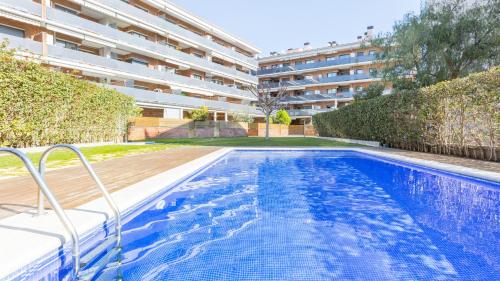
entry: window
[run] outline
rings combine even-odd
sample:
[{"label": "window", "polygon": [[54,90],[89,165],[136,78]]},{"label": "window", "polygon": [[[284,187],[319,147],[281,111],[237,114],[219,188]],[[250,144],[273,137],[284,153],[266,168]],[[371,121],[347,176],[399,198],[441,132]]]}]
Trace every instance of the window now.
[{"label": "window", "polygon": [[145,67],[149,66],[149,63],[146,61],[135,58],[131,58],[127,60],[128,63],[140,65],[147,66]]},{"label": "window", "polygon": [[296,60],[295,65],[301,65],[304,63],[301,61],[297,61]]},{"label": "window", "polygon": [[133,6],[139,9],[145,11],[143,12],[149,13],[149,10],[145,8],[138,6]]},{"label": "window", "polygon": [[339,59],[343,59],[350,58],[350,54],[341,54],[343,55],[339,55]]},{"label": "window", "polygon": [[0,25],[0,33],[9,35],[23,38],[25,37],[25,33],[24,30],[11,27],[10,26]]},{"label": "window", "polygon": [[194,78],[198,80],[202,80],[202,76],[198,74],[194,74],[193,73],[192,78]]},{"label": "window", "polygon": [[365,89],[361,86],[358,86],[355,88],[356,92],[361,92]]},{"label": "window", "polygon": [[145,86],[135,85],[134,84],[133,88],[144,90],[149,90],[149,88]]},{"label": "window", "polygon": [[355,55],[359,56],[357,57],[364,56],[364,52],[360,51],[362,52],[357,52],[357,54]]},{"label": "window", "polygon": [[306,91],[305,90],[304,95],[313,95],[314,93],[314,91]]},{"label": "window", "polygon": [[377,51],[375,50],[370,50],[369,53],[370,56],[374,56],[377,55]]},{"label": "window", "polygon": [[332,73],[327,73],[327,78],[329,78],[337,76],[337,73],[335,72],[330,72]]},{"label": "window", "polygon": [[326,61],[332,61],[336,60],[336,57],[332,56],[333,57],[326,57]]},{"label": "window", "polygon": [[141,33],[134,31],[129,31],[128,33],[133,36],[145,39],[147,39],[149,38],[145,35]]},{"label": "window", "polygon": [[75,15],[78,15],[79,13],[79,11],[63,6],[59,4],[55,4],[54,8],[61,11]]},{"label": "window", "polygon": [[369,70],[369,74],[374,76],[377,75],[377,69],[375,68],[370,68]]},{"label": "window", "polygon": [[335,88],[331,88],[333,89],[328,89],[327,92],[327,94],[336,94],[337,93],[337,89]]},{"label": "window", "polygon": [[197,53],[193,53],[191,54],[199,58],[203,58],[205,57],[201,54]]},{"label": "window", "polygon": [[218,79],[212,79],[212,82],[216,84],[223,85],[223,81]]},{"label": "window", "polygon": [[356,69],[355,74],[363,74],[364,72],[364,70],[362,69]]},{"label": "window", "polygon": [[306,64],[312,64],[316,62],[315,60],[306,60]]},{"label": "window", "polygon": [[57,46],[61,46],[68,49],[74,50],[78,50],[79,48],[77,44],[72,42],[67,41],[58,39],[56,39],[56,41],[55,45]]}]

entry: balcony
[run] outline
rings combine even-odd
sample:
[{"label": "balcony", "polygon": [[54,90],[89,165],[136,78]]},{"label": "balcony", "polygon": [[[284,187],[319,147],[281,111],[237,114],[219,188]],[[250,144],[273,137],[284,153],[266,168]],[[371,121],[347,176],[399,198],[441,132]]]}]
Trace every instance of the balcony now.
[{"label": "balcony", "polygon": [[[47,10],[47,24],[49,29],[53,29],[73,36],[77,33],[77,37],[87,41],[100,43],[109,46],[110,44],[117,48],[123,49],[138,53],[152,56],[172,63],[190,67],[196,69],[215,75],[242,81],[246,83],[257,84],[257,77],[245,73],[186,53],[177,50],[118,30],[108,26],[93,22],[77,16],[49,7]],[[26,1],[4,0],[0,5],[14,9],[20,12],[36,16],[41,18],[41,6],[31,1]]]},{"label": "balcony", "polygon": [[117,79],[128,79],[142,81],[156,84],[167,85],[173,88],[189,92],[213,95],[215,94],[249,100],[256,100],[252,93],[235,88],[217,84],[171,73],[148,68],[147,66],[133,64],[74,50],[52,45],[48,45],[48,52],[47,57],[41,57],[42,49],[42,43],[27,39],[1,34],[0,39],[7,38],[9,41],[9,47],[27,51],[36,55],[38,59],[50,65],[80,70],[91,76],[100,77],[109,77]]},{"label": "balcony", "polygon": [[354,92],[346,91],[341,91],[343,92],[331,93],[323,92],[311,94],[306,94],[295,96],[287,96],[282,99],[280,103],[287,104],[299,104],[319,102],[325,101],[338,100],[349,100],[353,99]]},{"label": "balcony", "polygon": [[288,66],[276,68],[258,70],[257,75],[260,76],[267,76],[275,74],[283,74],[289,72],[301,72],[310,70],[314,70],[318,69],[344,65],[362,63],[367,62],[371,62],[376,60],[376,55],[364,55],[366,56],[361,56],[345,58],[338,59],[334,60],[315,62],[316,63],[301,64],[293,66]]},{"label": "balcony", "polygon": [[120,0],[108,0],[104,1],[92,0],[69,0],[71,1],[98,12],[115,16],[123,20],[128,20],[139,26],[144,26],[166,36],[171,35],[185,41],[189,42],[194,45],[199,45],[214,52],[214,56],[221,55],[240,62],[250,68],[257,69],[257,62],[254,58],[248,57],[230,48],[220,45],[208,38],[204,37],[159,17],[148,13],[142,10]]},{"label": "balcony", "polygon": [[326,84],[335,84],[345,82],[355,82],[365,80],[371,80],[375,79],[377,80],[381,79],[376,75],[364,74],[354,74],[352,75],[341,75],[330,77],[324,77],[312,79],[308,79],[289,81],[284,82],[280,83],[270,83],[264,84],[267,86],[273,89],[277,89],[281,86],[279,85],[286,86],[288,90],[304,89],[307,86],[318,86]]},{"label": "balcony", "polygon": [[309,117],[319,113],[328,112],[336,109],[293,109],[291,110],[287,110],[288,114],[292,117]]},{"label": "balcony", "polygon": [[198,108],[202,106],[206,106],[211,110],[215,110],[219,111],[261,116],[263,114],[255,108],[251,106],[219,101],[209,100],[185,96],[179,95],[161,93],[133,88],[110,85],[103,85],[107,87],[112,88],[124,94],[134,97],[137,103],[154,104],[161,106],[174,106],[186,108]]}]

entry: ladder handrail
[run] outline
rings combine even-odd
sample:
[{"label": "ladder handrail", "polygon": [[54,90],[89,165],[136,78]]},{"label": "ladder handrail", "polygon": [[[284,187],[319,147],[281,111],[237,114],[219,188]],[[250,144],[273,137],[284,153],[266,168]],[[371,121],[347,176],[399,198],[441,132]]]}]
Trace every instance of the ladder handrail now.
[{"label": "ladder handrail", "polygon": [[73,245],[72,249],[72,253],[74,264],[74,270],[75,276],[78,272],[80,267],[79,253],[80,255],[79,244],[79,237],[76,229],[69,219],[64,210],[59,203],[47,185],[40,173],[36,169],[31,161],[26,155],[26,154],[16,149],[12,148],[0,148],[0,152],[4,152],[12,154],[21,159],[28,170],[39,187],[39,192],[43,194],[47,199],[53,208],[58,217],[67,231],[70,233]]},{"label": "ladder handrail", "polygon": [[[102,193],[108,204],[111,208],[114,214],[115,218],[115,225],[117,241],[117,245],[120,245],[121,241],[121,230],[122,226],[121,221],[121,215],[119,209],[107,190],[102,183],[96,174],[88,161],[81,151],[75,146],[67,144],[58,144],[52,146],[45,151],[42,155],[40,159],[39,166],[39,172],[42,178],[44,178],[45,172],[45,164],[48,157],[51,152],[57,149],[68,149],[72,151],[77,155],[88,172],[96,183],[99,189]],[[43,205],[43,197],[41,193],[39,193],[39,197],[38,204],[39,213],[42,213],[44,208]]]}]

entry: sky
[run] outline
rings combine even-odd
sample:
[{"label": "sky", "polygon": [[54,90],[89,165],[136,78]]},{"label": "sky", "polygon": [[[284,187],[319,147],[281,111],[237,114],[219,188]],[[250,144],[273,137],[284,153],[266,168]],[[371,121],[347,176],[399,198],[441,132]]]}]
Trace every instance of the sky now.
[{"label": "sky", "polygon": [[172,2],[212,23],[233,35],[258,48],[262,51],[261,56],[267,56],[272,51],[283,51],[289,48],[295,48],[302,47],[305,42],[310,42],[313,48],[327,46],[329,41],[337,41],[337,43],[347,43],[355,41],[358,35],[363,35],[368,25],[373,25],[376,34],[390,32],[395,21],[401,20],[407,12],[419,12],[421,0],[173,0]]}]

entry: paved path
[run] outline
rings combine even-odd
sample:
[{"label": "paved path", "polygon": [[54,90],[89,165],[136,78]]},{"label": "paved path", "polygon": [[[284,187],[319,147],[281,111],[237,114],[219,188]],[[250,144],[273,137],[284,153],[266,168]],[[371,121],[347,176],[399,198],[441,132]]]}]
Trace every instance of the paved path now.
[{"label": "paved path", "polygon": [[[113,192],[170,169],[220,149],[215,147],[179,147],[162,151],[130,156],[103,161],[92,165],[100,178],[109,191]],[[101,194],[88,174],[82,166],[78,166],[46,172],[47,183],[64,208],[73,208],[99,198]],[[24,176],[0,180],[0,219],[36,208],[37,192],[37,187],[30,176]]]},{"label": "paved path", "polygon": [[[181,147],[162,151],[130,156],[100,162],[92,165],[107,188],[112,192],[124,188],[140,181],[195,159],[219,149],[215,147]],[[73,167],[47,172],[47,182],[64,208],[73,208],[93,200],[101,196],[91,179],[82,167]],[[29,176],[0,180],[0,219],[17,214],[24,211],[35,209],[37,196],[37,187]],[[457,165],[478,169],[496,172],[500,172],[500,163],[423,153],[391,149],[366,148],[394,154]]]},{"label": "paved path", "polygon": [[482,170],[500,173],[500,162],[485,161],[472,159],[463,158],[451,156],[441,155],[428,153],[416,152],[403,150],[383,148],[368,148],[364,147],[365,149],[369,149],[408,157],[412,157],[421,159],[428,160],[461,166]]}]

